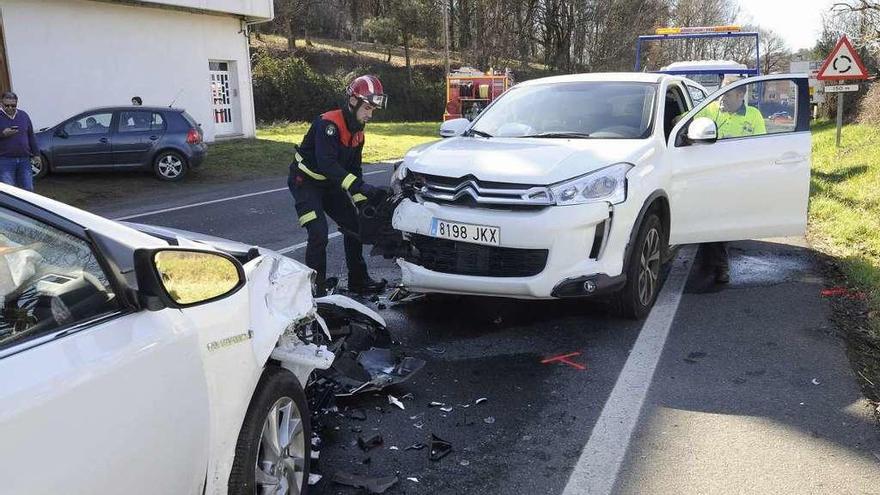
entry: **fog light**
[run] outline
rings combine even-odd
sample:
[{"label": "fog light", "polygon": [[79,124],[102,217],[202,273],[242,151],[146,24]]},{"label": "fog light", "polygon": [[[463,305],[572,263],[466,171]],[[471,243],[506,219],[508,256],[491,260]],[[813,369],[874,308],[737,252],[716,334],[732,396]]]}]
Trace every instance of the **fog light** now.
[{"label": "fog light", "polygon": [[596,289],[597,287],[595,282],[591,280],[590,280],[583,282],[583,288],[586,293],[593,293]]}]

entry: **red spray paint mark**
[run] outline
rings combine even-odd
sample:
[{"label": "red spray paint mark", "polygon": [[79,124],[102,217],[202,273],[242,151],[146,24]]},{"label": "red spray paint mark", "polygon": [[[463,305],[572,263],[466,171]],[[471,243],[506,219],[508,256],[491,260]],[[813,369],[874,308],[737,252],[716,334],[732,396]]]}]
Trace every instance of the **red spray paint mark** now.
[{"label": "red spray paint mark", "polygon": [[824,289],[819,293],[824,297],[844,297],[852,299],[862,300],[866,299],[866,295],[862,292],[852,291],[844,287],[834,287],[830,288]]},{"label": "red spray paint mark", "polygon": [[548,358],[541,361],[542,364],[548,364],[556,362],[563,363],[580,370],[586,370],[586,366],[579,363],[574,362],[568,359],[572,357],[581,355],[581,352],[574,352],[567,354],[561,355]]}]

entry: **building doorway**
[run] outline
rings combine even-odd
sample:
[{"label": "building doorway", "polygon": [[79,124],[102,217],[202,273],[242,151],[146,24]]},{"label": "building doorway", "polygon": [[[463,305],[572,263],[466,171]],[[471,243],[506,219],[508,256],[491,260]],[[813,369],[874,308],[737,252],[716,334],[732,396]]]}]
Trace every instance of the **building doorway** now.
[{"label": "building doorway", "polygon": [[234,69],[235,63],[230,61],[209,61],[209,68],[211,88],[212,109],[214,124],[214,135],[219,136],[236,135],[241,133],[241,120],[238,106],[239,94],[237,83],[236,73]]}]

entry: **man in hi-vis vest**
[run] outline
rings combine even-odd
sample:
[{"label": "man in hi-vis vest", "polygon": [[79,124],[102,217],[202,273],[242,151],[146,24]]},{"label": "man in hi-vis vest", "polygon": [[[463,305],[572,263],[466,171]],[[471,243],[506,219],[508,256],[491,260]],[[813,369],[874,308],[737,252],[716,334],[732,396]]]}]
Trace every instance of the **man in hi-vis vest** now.
[{"label": "man in hi-vis vest", "polygon": [[325,294],[327,289],[326,270],[326,249],[328,241],[328,214],[337,224],[343,233],[349,290],[360,293],[382,291],[386,282],[371,279],[368,274],[361,241],[345,232],[359,232],[357,204],[377,194],[381,194],[382,189],[369,185],[363,180],[362,163],[362,151],[364,143],[364,125],[371,119],[373,111],[387,107],[387,97],[378,78],[371,75],[357,77],[348,87],[341,108],[321,114],[312,124],[299,147],[291,164],[288,185],[294,198],[300,225],[306,228],[308,235],[305,260],[307,265],[317,272],[316,291],[319,296]]}]

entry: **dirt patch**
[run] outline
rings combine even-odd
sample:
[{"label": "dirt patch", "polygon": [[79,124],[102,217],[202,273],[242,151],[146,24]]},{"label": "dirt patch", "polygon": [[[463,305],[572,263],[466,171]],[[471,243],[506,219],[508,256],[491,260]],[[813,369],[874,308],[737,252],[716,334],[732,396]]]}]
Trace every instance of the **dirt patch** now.
[{"label": "dirt patch", "polygon": [[[870,312],[867,300],[856,291],[838,291],[826,298],[830,301],[832,312],[832,322],[847,344],[847,354],[863,394],[872,404],[876,420],[880,421],[880,412],[877,408],[880,403],[880,335],[873,327],[872,319],[877,317]],[[818,252],[817,257],[828,287],[848,288],[848,282],[834,258]]]}]

